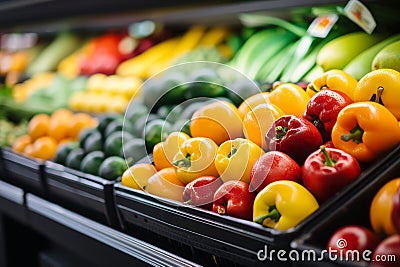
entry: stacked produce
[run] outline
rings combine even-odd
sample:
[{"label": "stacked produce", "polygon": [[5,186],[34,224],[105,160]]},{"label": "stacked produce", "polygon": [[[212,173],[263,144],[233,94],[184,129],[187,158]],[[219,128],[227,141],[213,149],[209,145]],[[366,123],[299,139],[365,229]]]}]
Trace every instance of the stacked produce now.
[{"label": "stacked produce", "polygon": [[123,77],[115,75],[107,76],[103,74],[94,74],[88,78],[85,90],[80,91],[73,93],[69,100],[69,106],[74,110],[95,113],[123,113],[131,99],[134,98],[142,83],[141,79],[131,76]]},{"label": "stacked produce", "polygon": [[[297,225],[344,188],[356,181],[366,167],[400,143],[400,130],[397,98],[393,95],[400,80],[400,73],[391,69],[372,70],[359,80],[337,69],[326,72],[312,81],[305,89],[293,83],[279,83],[271,91],[255,93],[236,106],[226,98],[212,100],[199,106],[189,119],[189,132],[172,130],[167,125],[163,130],[164,138],[152,148],[153,163],[134,164],[122,175],[122,184],[162,197],[203,207],[218,213],[253,221],[271,228],[286,230]],[[385,123],[385,130],[375,126]],[[181,87],[172,86],[173,90]]]},{"label": "stacked produce", "polygon": [[13,144],[15,140],[21,136],[26,134],[27,132],[27,123],[28,122],[24,121],[17,123],[10,122],[9,120],[3,118],[1,119],[0,120],[0,147],[9,147]]},{"label": "stacked produce", "polygon": [[19,137],[13,142],[12,147],[14,151],[35,158],[46,160],[53,159],[56,155],[57,148],[64,144],[77,139],[81,131],[86,128],[96,125],[96,120],[90,116],[84,113],[78,113],[74,114],[70,111],[65,109],[59,109],[50,116],[46,114],[39,114],[34,116],[28,123],[28,134]]},{"label": "stacked produce", "polygon": [[45,72],[47,73],[41,73],[34,76],[30,79],[22,83],[16,85],[13,89],[13,99],[9,98],[10,105],[15,104],[21,109],[29,111],[33,114],[38,113],[45,113],[50,114],[61,108],[67,108],[69,100],[73,94],[80,92],[84,90],[87,82],[87,78],[82,76],[76,79],[70,80],[59,74]]},{"label": "stacked produce", "polygon": [[[14,151],[43,160],[52,160],[69,168],[113,181],[122,176],[122,184],[163,198],[209,210],[224,216],[231,216],[283,231],[293,228],[357,180],[368,167],[400,143],[399,55],[400,35],[384,33],[366,34],[342,22],[333,27],[325,39],[311,36],[304,25],[258,15],[241,15],[242,21],[254,28],[244,30],[241,36],[222,26],[209,27],[196,25],[181,34],[155,35],[138,40],[124,32],[113,32],[83,40],[72,33],[62,33],[25,68],[29,79],[14,86],[10,95],[2,94],[0,105],[29,118],[40,112],[29,121],[27,133],[12,142]],[[398,244],[398,186],[396,179],[396,185],[391,185],[389,205],[383,207],[383,193],[379,193],[371,206],[371,230],[360,230],[371,243],[367,248],[374,250],[381,240],[377,235],[383,232]],[[327,245],[332,248],[340,234],[343,229]],[[96,114],[96,119],[83,112]],[[352,232],[354,228],[344,230]]]}]

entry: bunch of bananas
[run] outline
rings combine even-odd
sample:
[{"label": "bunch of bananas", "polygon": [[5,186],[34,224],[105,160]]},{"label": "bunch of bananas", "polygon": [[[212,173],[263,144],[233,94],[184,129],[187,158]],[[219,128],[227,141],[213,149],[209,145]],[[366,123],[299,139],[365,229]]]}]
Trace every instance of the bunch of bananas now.
[{"label": "bunch of bananas", "polygon": [[222,51],[226,51],[226,47],[222,44],[231,31],[226,27],[220,26],[216,26],[209,29],[206,26],[196,25],[188,29],[183,35],[166,40],[150,48],[141,54],[120,64],[116,71],[117,75],[126,76],[136,76],[145,79],[150,77],[156,74],[175,63],[180,58],[186,54],[198,48],[207,47],[219,47]]}]

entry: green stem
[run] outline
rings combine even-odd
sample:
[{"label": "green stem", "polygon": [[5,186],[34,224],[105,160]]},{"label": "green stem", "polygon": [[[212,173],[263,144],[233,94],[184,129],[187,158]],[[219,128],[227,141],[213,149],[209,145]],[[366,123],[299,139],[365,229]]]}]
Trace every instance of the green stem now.
[{"label": "green stem", "polygon": [[316,92],[318,92],[314,85],[313,84],[309,84],[308,87],[308,88],[314,92],[318,93]]},{"label": "green stem", "polygon": [[269,212],[268,214],[257,217],[255,220],[256,223],[263,224],[263,221],[268,218],[269,218],[275,221],[276,222],[278,222],[281,216],[281,215],[277,209],[276,206],[272,206],[269,208]]},{"label": "green stem", "polygon": [[233,146],[230,153],[228,154],[228,158],[230,158],[237,152],[238,148]]},{"label": "green stem", "polygon": [[279,139],[283,138],[286,134],[288,129],[288,127],[278,126],[276,128],[276,138]]},{"label": "green stem", "polygon": [[320,148],[320,149],[324,155],[325,159],[324,164],[325,166],[334,167],[335,165],[335,161],[329,156],[328,152],[325,147],[326,146],[321,145]]},{"label": "green stem", "polygon": [[362,136],[364,132],[364,130],[358,125],[356,125],[350,132],[349,134],[344,134],[341,136],[341,140],[346,141],[346,142],[352,140],[357,144],[362,143]]},{"label": "green stem", "polygon": [[185,158],[178,160],[174,161],[173,164],[173,165],[178,167],[179,168],[187,168],[191,167],[191,161],[190,154],[187,154]]}]

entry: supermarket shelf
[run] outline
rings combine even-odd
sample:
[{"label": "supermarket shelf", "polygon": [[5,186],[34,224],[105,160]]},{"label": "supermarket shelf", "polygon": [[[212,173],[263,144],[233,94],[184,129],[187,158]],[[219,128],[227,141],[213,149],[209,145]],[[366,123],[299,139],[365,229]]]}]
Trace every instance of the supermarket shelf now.
[{"label": "supermarket shelf", "polygon": [[[23,190],[4,182],[0,181],[0,224],[2,227],[0,230],[0,235],[4,235],[6,230],[2,226],[4,217],[9,217],[18,222],[33,229],[53,242],[57,243],[78,255],[84,254],[84,259],[98,266],[178,266],[193,267],[198,265],[154,246],[95,222],[52,203],[49,202],[29,193],[25,196],[26,202],[24,200],[24,194]],[[4,250],[0,249],[0,254],[3,260],[5,259]],[[1,243],[0,248],[4,248],[7,244]],[[0,266],[5,266],[4,262],[0,261]]]},{"label": "supermarket shelf", "polygon": [[[121,233],[108,227],[93,221],[33,195],[29,194],[26,197],[28,210],[67,227],[76,232],[86,236],[93,240],[95,240],[129,256],[131,260],[134,258],[140,262],[154,266],[200,266],[196,264],[176,256],[130,236]],[[101,259],[101,264],[107,266],[116,265],[120,266],[119,258],[107,257],[107,259]],[[95,250],[98,258],[102,255],[101,251]],[[64,237],[66,235],[58,235]]]},{"label": "supermarket shelf", "polygon": [[[235,24],[239,23],[237,16],[239,13],[264,11],[271,12],[276,16],[287,17],[294,12],[309,12],[308,7],[315,6],[344,4],[349,1],[331,0],[280,0],[258,1],[178,1],[162,1],[152,0],[144,2],[136,1],[124,1],[120,0],[111,2],[106,0],[96,1],[95,6],[91,0],[80,1],[78,5],[64,0],[8,1],[0,2],[0,31],[7,32],[23,32],[52,33],[64,30],[88,30],[92,31],[113,28],[127,27],[131,23],[148,19],[173,25],[186,26],[194,22],[206,24]],[[364,3],[379,2],[376,0],[363,0]],[[393,2],[385,0],[378,3],[380,4]]]}]

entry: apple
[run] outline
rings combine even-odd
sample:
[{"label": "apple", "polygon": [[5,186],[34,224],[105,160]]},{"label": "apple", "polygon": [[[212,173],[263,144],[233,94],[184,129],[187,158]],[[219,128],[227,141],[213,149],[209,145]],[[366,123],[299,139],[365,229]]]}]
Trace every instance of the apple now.
[{"label": "apple", "polygon": [[301,184],[301,169],[297,162],[293,160],[290,156],[280,151],[269,151],[261,156],[255,163],[252,168],[250,175],[250,188],[258,192],[260,191],[269,184],[275,181],[282,180],[290,180]]}]

